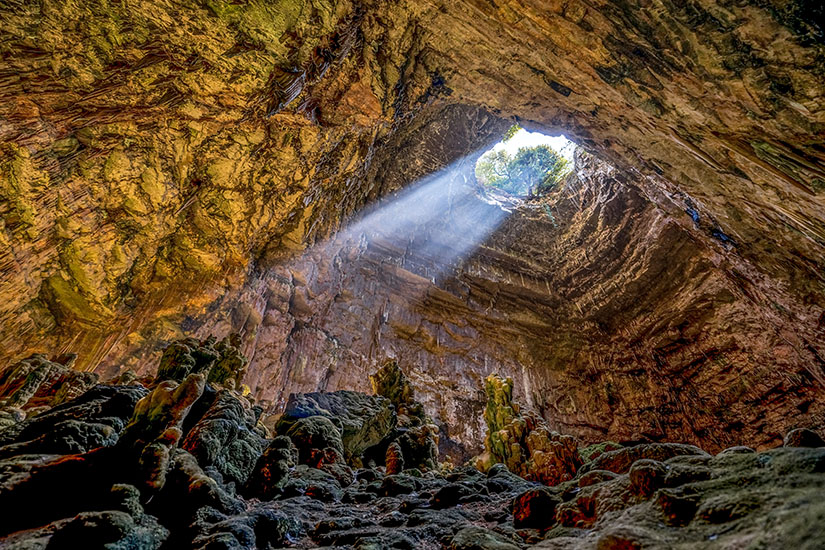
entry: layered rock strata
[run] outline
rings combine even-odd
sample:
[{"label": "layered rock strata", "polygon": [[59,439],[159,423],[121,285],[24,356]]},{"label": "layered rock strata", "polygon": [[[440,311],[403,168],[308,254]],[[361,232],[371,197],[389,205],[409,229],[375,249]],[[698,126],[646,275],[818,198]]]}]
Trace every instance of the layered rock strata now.
[{"label": "layered rock strata", "polygon": [[[578,436],[585,442],[672,440],[690,442],[715,450],[748,442],[763,449],[781,442],[782,434],[795,427],[822,427],[823,413],[817,372],[797,335],[800,326],[774,305],[783,292],[777,288],[762,293],[747,279],[748,267],[701,217],[697,222],[673,205],[658,207],[644,195],[651,178],[632,177],[582,152],[577,156],[575,173],[554,194],[516,207],[473,255],[447,265],[404,237],[377,231],[368,238],[333,240],[261,275],[255,283],[220,302],[218,308],[187,319],[202,336],[247,328],[247,347],[252,355],[246,382],[267,409],[282,410],[290,392],[349,389],[369,392],[368,375],[389,357],[396,359],[409,376],[427,413],[442,425],[441,447],[456,443],[451,453],[460,462],[481,451],[484,435],[484,378],[494,371],[513,378],[516,398],[545,418],[551,430]],[[448,250],[467,249],[460,233],[451,232],[457,213],[445,203],[440,227],[427,226]],[[466,198],[481,218],[498,216],[502,209],[472,196]],[[463,170],[454,177],[463,182]]]}]

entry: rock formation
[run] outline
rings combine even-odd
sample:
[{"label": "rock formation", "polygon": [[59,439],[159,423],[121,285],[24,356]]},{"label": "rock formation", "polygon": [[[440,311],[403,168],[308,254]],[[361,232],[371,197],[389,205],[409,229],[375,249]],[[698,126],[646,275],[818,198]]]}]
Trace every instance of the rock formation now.
[{"label": "rock formation", "polygon": [[[293,396],[294,411],[329,412],[321,403],[336,408],[335,416],[314,414],[281,424],[272,438],[260,424],[258,411],[240,392],[211,385],[203,373],[190,373],[182,382],[159,380],[128,386],[99,384],[74,398],[40,412],[32,411],[0,432],[0,505],[4,511],[0,529],[2,548],[50,549],[85,547],[126,549],[299,548],[441,548],[478,550],[668,548],[702,548],[714,540],[723,547],[746,543],[768,546],[790,543],[804,549],[821,546],[821,493],[825,488],[825,448],[812,431],[789,432],[786,446],[759,453],[748,447],[734,447],[712,455],[692,445],[668,443],[643,444],[604,451],[559,482],[543,485],[520,477],[498,462],[484,473],[471,466],[426,471],[402,466],[410,459],[398,438],[385,445],[388,464],[360,466],[365,460],[350,448],[374,430],[352,429],[359,421],[382,426],[376,408],[390,399],[352,392]],[[510,399],[511,382],[491,376],[487,387],[492,397],[488,417],[506,418],[504,433],[525,420]],[[389,396],[413,398],[409,383],[395,364],[389,364],[374,377],[378,382],[392,380]]]},{"label": "rock formation", "polygon": [[[48,349],[79,353],[77,368],[115,377],[125,367],[147,375],[165,346],[179,337],[240,334],[237,344],[252,357],[245,383],[274,410],[282,409],[290,392],[366,388],[366,375],[393,355],[417,382],[426,410],[469,455],[480,449],[484,426],[455,420],[481,417],[480,381],[494,370],[513,377],[552,427],[593,441],[679,439],[721,448],[731,444],[775,445],[782,433],[797,425],[821,426],[823,273],[822,159],[821,8],[812,2],[584,2],[329,2],[280,5],[209,3],[68,6],[50,1],[3,6],[0,192],[3,217],[0,357],[7,365]],[[489,146],[517,118],[525,128],[564,132],[601,161],[582,163],[558,200],[514,213],[473,261],[460,265],[455,277],[426,284],[433,259],[404,257],[404,242],[372,240],[365,254],[301,249],[328,236],[364,205]],[[359,322],[361,338],[346,336]]]},{"label": "rock formation", "polygon": [[[807,523],[816,524],[825,420],[825,17],[815,0],[399,0],[59,2],[9,0],[0,5],[0,507],[7,511],[0,534],[11,547],[114,547],[445,546],[455,548],[684,546],[818,544]],[[545,195],[522,200],[486,195],[475,180],[473,165],[515,123],[529,130],[566,135],[578,144],[572,173]],[[391,207],[409,209],[403,232],[391,223],[366,223]],[[484,474],[465,464],[486,448]],[[443,200],[419,200],[420,189],[436,189]],[[43,499],[46,489],[77,498]]]},{"label": "rock formation", "polygon": [[503,463],[508,470],[525,478],[547,485],[557,485],[574,477],[581,463],[577,441],[571,436],[551,432],[542,418],[529,411],[522,412],[517,404],[513,402],[513,379],[505,379],[491,374],[484,383],[487,400],[484,416],[488,431],[485,440],[485,454],[477,459],[477,465],[481,471],[488,471],[493,464]]}]

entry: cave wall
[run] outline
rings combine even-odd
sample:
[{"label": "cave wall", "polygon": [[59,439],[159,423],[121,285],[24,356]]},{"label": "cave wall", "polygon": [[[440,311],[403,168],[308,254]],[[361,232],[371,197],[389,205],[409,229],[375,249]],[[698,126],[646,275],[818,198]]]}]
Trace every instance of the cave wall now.
[{"label": "cave wall", "polygon": [[[380,357],[369,347],[412,358],[434,411],[442,395],[473,406],[475,384],[490,366],[517,376],[526,398],[560,428],[588,437],[679,438],[715,445],[747,439],[767,446],[788,422],[817,423],[825,377],[823,251],[825,241],[822,6],[810,1],[678,2],[665,1],[373,2],[290,1],[273,5],[257,2],[41,2],[5,2],[0,47],[0,362],[5,364],[36,351],[79,352],[77,367],[105,372],[150,366],[163,343],[183,334],[241,330],[254,361],[249,385],[274,403],[281,380],[292,380],[296,389],[363,384],[363,372]],[[395,329],[374,324],[378,303],[318,290],[301,305],[295,289],[328,285],[345,275],[300,252],[330,235],[359,208],[482,146],[513,117],[532,129],[561,130],[608,164],[583,163],[567,202],[579,208],[557,227],[546,216],[514,215],[458,277],[459,291],[446,281],[417,302],[402,290],[427,282],[371,268],[353,286],[396,290]],[[356,255],[369,266],[398,252],[375,244]],[[464,121],[479,134],[451,139],[445,130]],[[361,341],[331,345],[353,327],[359,327]],[[487,341],[475,355],[461,350]],[[455,392],[443,392],[459,372]],[[474,431],[456,437],[471,444]],[[329,301],[328,319],[317,316]]]},{"label": "cave wall", "polygon": [[[474,253],[457,264],[439,265],[437,256],[423,254],[407,234],[380,233],[331,240],[273,268],[238,296],[192,320],[200,337],[240,330],[249,339],[250,373],[245,382],[266,407],[277,412],[291,392],[353,388],[369,392],[368,376],[388,358],[396,359],[409,375],[429,413],[442,425],[453,456],[460,459],[480,450],[483,434],[483,379],[492,372],[514,377],[519,401],[541,412],[553,428],[588,441],[685,441],[719,449],[744,443],[765,449],[777,444],[785,431],[800,425],[820,429],[825,423],[818,373],[807,352],[787,338],[800,330],[792,320],[778,314],[768,299],[759,300],[742,287],[729,258],[730,245],[718,240],[708,247],[705,228],[680,211],[676,217],[642,194],[647,180],[629,176],[580,151],[574,172],[557,193],[515,209]],[[450,234],[454,206],[444,205],[438,237]],[[460,232],[449,243],[463,250]],[[471,198],[491,211],[500,208]]]},{"label": "cave wall", "polygon": [[143,336],[146,321],[167,318],[174,326],[182,308],[202,306],[243,283],[256,258],[300,249],[378,191],[359,184],[377,143],[392,130],[393,120],[412,113],[435,93],[428,78],[419,86],[409,36],[395,32],[386,12],[368,15],[352,2],[233,3],[45,2],[6,2],[0,8],[3,35],[0,68],[1,211],[0,261],[3,329],[0,351],[4,363],[41,348],[81,351],[78,367],[91,369]]}]

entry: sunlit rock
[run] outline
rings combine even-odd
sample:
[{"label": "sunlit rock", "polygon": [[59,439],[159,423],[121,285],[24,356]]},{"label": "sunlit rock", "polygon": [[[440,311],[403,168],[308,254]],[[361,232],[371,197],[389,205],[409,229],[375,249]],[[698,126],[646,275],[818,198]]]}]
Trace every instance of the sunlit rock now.
[{"label": "sunlit rock", "polygon": [[488,428],[488,433],[485,442],[485,454],[479,457],[477,461],[479,468],[485,471],[497,463],[502,463],[511,471],[527,479],[551,485],[572,479],[582,462],[577,450],[577,442],[575,438],[550,431],[543,419],[534,413],[528,411],[522,412],[512,398],[513,386],[513,379],[505,379],[495,375],[489,375],[485,382],[485,390],[488,400],[484,415]]},{"label": "sunlit rock", "polygon": [[213,336],[202,341],[192,338],[183,339],[172,343],[164,351],[157,372],[157,379],[162,380],[170,379],[179,381],[190,374],[199,373],[206,374],[208,382],[233,388],[240,388],[245,373],[248,360],[239,350],[240,341],[237,334],[232,334],[217,342]]},{"label": "sunlit rock", "polygon": [[173,452],[182,436],[182,423],[191,406],[200,396],[204,389],[205,379],[201,374],[190,374],[179,384],[169,381],[161,382],[152,392],[137,403],[131,421],[126,425],[118,442],[118,447],[126,453],[135,463],[123,465],[136,470],[129,475],[149,489],[159,489],[163,487]]},{"label": "sunlit rock", "polygon": [[[814,0],[691,0],[354,2],[350,0],[74,2],[43,0],[0,4],[0,546],[14,548],[557,548],[821,547],[825,397],[825,115],[823,6]],[[481,155],[519,133],[517,128],[575,142],[570,164],[502,163],[513,174],[476,170]],[[503,185],[513,175],[525,185]]]},{"label": "sunlit rock", "polygon": [[44,355],[36,354],[4,369],[0,373],[0,406],[26,409],[41,406],[53,406],[77,397],[95,384],[99,378],[97,374],[85,372],[79,372],[71,368],[74,357],[63,358],[64,363],[48,360]]}]

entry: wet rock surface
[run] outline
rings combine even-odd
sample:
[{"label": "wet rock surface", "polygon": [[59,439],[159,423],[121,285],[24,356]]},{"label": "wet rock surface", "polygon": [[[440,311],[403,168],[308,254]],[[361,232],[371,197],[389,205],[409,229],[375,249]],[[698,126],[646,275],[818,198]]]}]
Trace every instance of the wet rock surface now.
[{"label": "wet rock surface", "polygon": [[[259,422],[260,410],[238,391],[212,387],[204,374],[190,373],[182,381],[164,380],[146,381],[146,385],[98,385],[52,408],[26,416],[0,432],[0,506],[5,511],[0,526],[0,547],[22,550],[76,548],[144,549],[295,548],[523,550],[529,548],[706,548],[709,543],[725,547],[744,543],[768,546],[790,542],[805,549],[822,545],[821,521],[825,516],[825,450],[815,431],[789,432],[786,446],[758,453],[748,447],[734,447],[713,455],[687,444],[648,443],[596,453],[584,446],[577,471],[550,485],[526,479],[508,470],[508,465],[533,478],[511,455],[481,472],[473,466],[418,468],[399,440],[409,433],[394,425],[383,455],[362,466],[365,455],[345,454],[340,424],[366,418],[383,425],[375,403],[386,403],[398,418],[420,407],[408,391],[383,393],[407,396],[397,412],[390,398],[363,394],[294,396],[306,411],[317,413],[321,402],[337,406],[335,414],[312,414],[278,426],[273,434]],[[403,371],[396,371],[393,388],[406,387]],[[508,400],[508,427],[519,406]],[[108,439],[80,438],[87,433],[109,434]],[[494,392],[490,398],[496,408],[504,405]],[[58,429],[69,421],[75,430]]]}]

